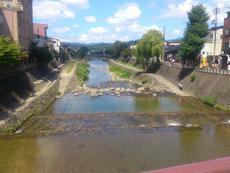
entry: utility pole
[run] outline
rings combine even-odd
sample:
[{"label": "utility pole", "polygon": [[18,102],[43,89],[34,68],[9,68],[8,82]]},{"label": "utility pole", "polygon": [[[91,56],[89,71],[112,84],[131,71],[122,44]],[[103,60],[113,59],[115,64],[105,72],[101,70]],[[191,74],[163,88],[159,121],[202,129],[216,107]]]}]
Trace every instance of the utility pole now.
[{"label": "utility pole", "polygon": [[216,43],[217,37],[216,39],[217,35],[217,31],[218,19],[218,14],[220,14],[220,8],[215,8],[213,11],[213,16],[214,14],[215,18],[212,22],[212,23],[214,26],[214,41],[213,56],[213,62],[215,62],[216,50]]},{"label": "utility pole", "polygon": [[165,59],[165,32],[166,30],[164,25],[163,32],[163,62]]}]

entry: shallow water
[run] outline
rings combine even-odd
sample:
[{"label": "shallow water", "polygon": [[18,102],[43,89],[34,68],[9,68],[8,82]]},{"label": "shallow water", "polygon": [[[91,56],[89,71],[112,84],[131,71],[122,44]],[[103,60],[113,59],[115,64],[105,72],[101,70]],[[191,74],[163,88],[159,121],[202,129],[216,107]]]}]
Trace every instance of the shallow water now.
[{"label": "shallow water", "polygon": [[86,95],[75,96],[74,94],[67,94],[61,99],[57,100],[55,104],[51,108],[50,114],[65,114],[88,113],[111,112],[143,112],[141,111],[148,112],[177,112],[182,110],[182,106],[178,102],[176,98],[164,97],[157,97],[135,96],[123,96],[119,97],[109,94],[99,97],[93,97]]},{"label": "shallow water", "polygon": [[68,134],[43,137],[26,138],[4,139],[0,139],[0,167],[1,173],[50,173],[80,172],[85,173],[93,172],[98,173],[137,173],[146,170],[156,169],[180,164],[200,161],[222,157],[230,155],[230,133],[229,129],[215,129],[179,131],[174,129],[167,129],[156,129],[150,133],[146,132],[139,133],[125,132],[112,134],[96,135],[82,135]]},{"label": "shallow water", "polygon": [[[108,93],[100,97],[92,97],[85,95],[75,96],[70,93],[58,100],[42,115],[34,116],[21,127],[22,132],[14,136],[0,138],[0,173],[67,173],[75,172],[84,173],[137,173],[143,171],[162,168],[175,165],[224,157],[230,155],[230,127],[221,125],[215,126],[215,122],[218,118],[223,121],[230,120],[229,115],[215,117],[211,114],[215,111],[191,98],[184,98],[173,96],[160,96],[156,97],[148,96],[141,96],[123,95],[120,97],[114,96]],[[94,60],[90,62],[90,75],[87,85],[91,87],[122,87],[134,88],[139,87],[134,84],[122,82],[111,82],[111,77],[108,71],[108,66],[107,62],[99,60]],[[200,128],[181,128],[173,126],[179,122],[184,124],[197,123],[201,123]],[[183,113],[193,113],[190,115],[183,115]],[[163,117],[157,114],[164,112]],[[153,112],[157,113],[154,115],[149,115]],[[167,126],[167,123],[172,124],[172,126]]]}]

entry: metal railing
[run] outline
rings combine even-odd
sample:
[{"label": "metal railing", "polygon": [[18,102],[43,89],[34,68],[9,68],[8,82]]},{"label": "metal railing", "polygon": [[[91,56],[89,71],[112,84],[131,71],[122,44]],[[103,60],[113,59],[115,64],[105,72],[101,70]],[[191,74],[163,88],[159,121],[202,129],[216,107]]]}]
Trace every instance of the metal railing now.
[{"label": "metal railing", "polygon": [[[194,68],[194,71],[199,72],[213,74],[226,75],[230,75],[230,70],[221,69],[209,67],[207,67],[203,68],[198,67]],[[175,63],[176,64],[171,63],[170,65],[170,63],[166,63],[164,62],[163,64],[168,66],[171,67],[178,69],[193,69],[193,67],[189,66],[184,66],[184,68],[181,64]]]},{"label": "metal railing", "polygon": [[208,68],[210,67],[206,68],[196,68],[194,69],[198,72],[208,73],[215,74],[226,75],[230,75],[230,71],[228,70],[220,69]]}]

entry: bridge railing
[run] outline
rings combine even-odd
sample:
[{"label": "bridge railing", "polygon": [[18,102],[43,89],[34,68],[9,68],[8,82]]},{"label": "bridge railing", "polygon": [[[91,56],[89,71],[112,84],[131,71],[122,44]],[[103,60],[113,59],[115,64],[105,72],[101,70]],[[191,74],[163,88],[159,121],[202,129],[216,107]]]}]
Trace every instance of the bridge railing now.
[{"label": "bridge railing", "polygon": [[230,157],[225,157],[227,158],[218,159],[210,161],[201,162],[190,164],[182,165],[164,169],[157,170],[144,172],[142,173],[230,173]]}]

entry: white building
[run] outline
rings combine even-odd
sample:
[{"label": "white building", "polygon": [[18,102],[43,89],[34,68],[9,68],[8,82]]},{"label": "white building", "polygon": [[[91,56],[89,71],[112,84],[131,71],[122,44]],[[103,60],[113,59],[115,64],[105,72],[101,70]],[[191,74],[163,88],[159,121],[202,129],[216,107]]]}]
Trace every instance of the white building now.
[{"label": "white building", "polygon": [[[203,56],[213,56],[214,54],[214,44],[215,36],[215,32],[214,28],[213,28],[209,30],[209,33],[207,37],[206,38],[206,44],[205,42],[204,47],[201,52]],[[223,31],[223,26],[219,27],[218,27],[216,31],[216,44],[215,55],[217,56],[222,54],[222,47]]]},{"label": "white building", "polygon": [[58,53],[60,53],[61,45],[61,41],[58,39],[52,38],[48,38],[47,40],[47,44],[50,48],[54,50]]}]

